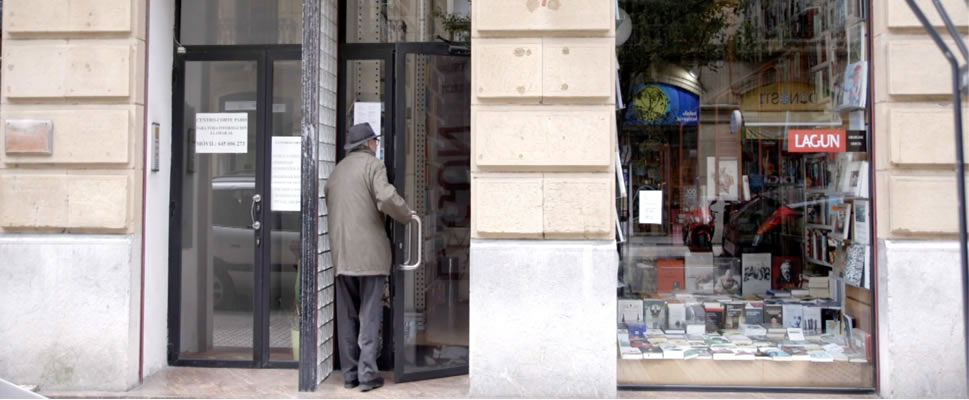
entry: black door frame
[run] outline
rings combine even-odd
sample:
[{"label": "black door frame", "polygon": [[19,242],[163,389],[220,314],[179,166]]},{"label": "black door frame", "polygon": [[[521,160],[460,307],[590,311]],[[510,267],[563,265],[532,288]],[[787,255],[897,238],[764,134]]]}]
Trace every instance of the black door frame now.
[{"label": "black door frame", "polygon": [[[406,63],[408,55],[445,56],[467,56],[467,47],[440,42],[420,42],[416,43],[397,43],[395,48],[394,87],[395,85],[393,108],[397,110],[406,110],[407,103],[406,82]],[[404,334],[405,272],[396,267],[405,256],[402,247],[407,230],[404,225],[398,223],[394,225],[394,246],[398,252],[391,275],[392,288],[394,347],[395,352],[400,352],[405,342]],[[398,383],[469,374],[469,366],[451,367],[432,371],[406,372],[405,357],[394,357],[394,380]],[[406,157],[404,153],[406,148],[406,112],[394,112],[394,133],[401,133],[393,136],[394,148],[397,149],[392,165],[394,171],[406,171]],[[390,179],[400,193],[405,193],[406,183],[406,174],[401,173]]]},{"label": "black door frame", "polygon": [[[469,55],[466,46],[437,42],[421,42],[417,43],[341,43],[338,53],[337,135],[337,161],[346,156],[343,147],[345,140],[343,133],[347,131],[347,62],[357,60],[383,60],[384,117],[381,125],[386,127],[383,143],[388,179],[397,189],[399,193],[404,193],[405,189],[406,147],[405,127],[406,121],[406,92],[404,74],[406,70],[406,57],[411,54],[444,56]],[[394,344],[384,346],[381,356],[383,361],[392,360],[395,382],[404,382],[467,374],[468,366],[413,373],[404,373],[404,357],[394,357],[404,342],[404,298],[400,294],[404,294],[404,274],[396,267],[404,258],[405,225],[388,221],[387,228],[393,244],[393,265],[390,286],[392,305],[391,321],[383,320],[385,344],[389,338]],[[387,330],[392,331],[392,337],[388,337]]]},{"label": "black door frame", "polygon": [[[299,361],[271,361],[269,353],[269,287],[271,268],[270,236],[272,229],[269,219],[271,207],[268,180],[270,173],[269,155],[272,138],[273,70],[275,61],[301,60],[301,45],[211,45],[183,46],[184,53],[175,52],[173,76],[172,110],[172,184],[170,188],[169,243],[168,342],[167,356],[169,365],[179,366],[252,368],[297,368]],[[259,230],[258,235],[263,245],[254,247],[253,294],[253,360],[225,360],[189,359],[180,357],[181,300],[182,194],[182,178],[186,164],[184,154],[188,139],[184,124],[185,63],[198,61],[256,61],[258,74],[256,94],[257,108],[257,132],[255,191],[263,197],[261,209],[257,218],[267,228]]]}]

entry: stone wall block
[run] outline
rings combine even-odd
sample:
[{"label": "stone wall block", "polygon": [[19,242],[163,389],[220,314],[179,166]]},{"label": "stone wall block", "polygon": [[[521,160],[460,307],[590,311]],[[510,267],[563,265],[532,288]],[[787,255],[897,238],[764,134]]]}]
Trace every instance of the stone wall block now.
[{"label": "stone wall block", "polygon": [[[952,95],[951,68],[938,47],[929,39],[919,40],[898,40],[890,41],[887,45],[887,60],[880,65],[888,70],[888,91],[890,95]],[[949,41],[947,43],[951,49],[956,49],[953,42]]]},{"label": "stone wall block", "polygon": [[587,34],[608,35],[614,32],[615,22],[614,18],[615,2],[599,0],[482,0],[472,3],[472,11],[474,35],[491,35],[518,31],[543,32],[582,32]]},{"label": "stone wall block", "polygon": [[66,60],[69,48],[65,45],[44,45],[36,44],[24,45],[20,44],[14,45],[7,41],[4,46],[3,69],[3,93],[8,97],[28,98],[33,97],[62,97],[65,92],[64,82],[67,71],[67,65]]},{"label": "stone wall block", "polygon": [[[30,382],[45,391],[123,392],[137,385],[138,339],[137,277],[138,263],[132,255],[138,253],[139,243],[135,235],[9,234],[0,235],[0,312],[0,343],[17,343],[7,347],[0,358],[0,375],[13,382]],[[154,318],[166,319],[164,312]]]},{"label": "stone wall block", "polygon": [[[887,20],[889,28],[915,28],[921,30],[923,27],[914,14],[908,6],[905,0],[889,0],[883,5],[877,5],[888,10]],[[964,1],[958,0],[942,0],[941,2],[955,25],[961,27],[969,26],[969,8]],[[937,27],[944,27],[942,21],[934,7],[931,0],[917,0],[916,2],[921,8],[931,23]]]},{"label": "stone wall block", "polygon": [[470,247],[470,375],[469,396],[473,398],[616,398],[617,367],[615,338],[616,298],[615,290],[618,256],[613,241],[550,241],[472,240]]},{"label": "stone wall block", "polygon": [[472,174],[472,236],[478,238],[542,238],[542,201],[542,175],[537,173],[504,174],[486,173],[486,174]]},{"label": "stone wall block", "polygon": [[543,89],[542,94],[545,99],[560,99],[593,98],[611,104],[615,101],[615,38],[606,37],[598,39],[554,38],[543,39],[543,66],[542,75]]},{"label": "stone wall block", "polygon": [[39,110],[22,110],[6,108],[2,114],[2,121],[22,119],[37,120],[51,120],[53,125],[53,155],[40,157],[29,155],[24,156],[0,155],[4,163],[18,163],[22,164],[41,163],[97,163],[126,164],[131,160],[129,155],[131,131],[130,111],[126,109],[84,109],[43,111]]},{"label": "stone wall block", "polygon": [[474,152],[473,167],[482,170],[507,170],[511,169],[526,170],[608,170],[614,161],[614,114],[612,106],[565,107],[551,106],[517,107],[511,106],[472,106],[472,119]]},{"label": "stone wall block", "polygon": [[3,3],[3,30],[8,33],[31,32],[46,32],[59,30],[69,26],[69,8],[64,6],[64,0],[9,0]]},{"label": "stone wall block", "polygon": [[132,49],[126,45],[101,45],[96,46],[71,46],[68,51],[68,75],[65,80],[66,96],[71,97],[127,97],[130,93],[131,67]]},{"label": "stone wall block", "polygon": [[121,229],[126,228],[129,217],[129,200],[130,184],[128,176],[104,176],[72,175],[69,180],[68,187],[68,226],[72,228],[88,228]]},{"label": "stone wall block", "polygon": [[544,177],[543,204],[543,225],[546,238],[565,239],[613,239],[615,226],[614,197],[615,175],[608,173],[586,174],[558,174],[546,173]]},{"label": "stone wall block", "polygon": [[87,32],[93,31],[102,32],[127,32],[131,30],[132,24],[132,0],[70,0],[70,21],[72,30]]},{"label": "stone wall block", "polygon": [[891,176],[888,180],[888,194],[891,200],[891,209],[889,217],[890,229],[893,234],[900,235],[950,234],[958,232],[957,204],[957,193],[954,176]]},{"label": "stone wall block", "polygon": [[542,39],[494,39],[492,40],[477,40],[473,48],[475,60],[472,66],[473,72],[473,99],[483,100],[496,99],[525,99],[538,104],[542,94]]},{"label": "stone wall block", "polygon": [[45,228],[66,227],[68,219],[68,200],[67,175],[8,174],[0,176],[0,226],[8,228]]},{"label": "stone wall block", "polygon": [[[966,383],[965,339],[963,335],[964,323],[962,314],[959,246],[957,240],[885,240],[879,242],[878,282],[880,295],[878,300],[880,385],[879,394],[881,398],[966,398],[968,393]],[[925,354],[932,354],[930,362],[925,359]]]},{"label": "stone wall block", "polygon": [[131,46],[124,44],[96,44],[74,45],[30,42],[14,44],[7,43],[3,69],[5,75],[3,81],[4,94],[10,98],[102,97],[127,97],[131,94],[130,84],[133,71],[132,64],[133,51]]},{"label": "stone wall block", "polygon": [[[889,137],[891,144],[891,163],[898,164],[951,165],[955,164],[954,137],[954,121],[953,110],[951,106],[935,106],[921,105],[914,108],[900,108],[887,103],[884,107],[888,107],[888,123]],[[969,120],[964,119],[964,132],[969,132]],[[965,115],[969,115],[969,107],[963,111]],[[969,154],[969,144],[966,144],[966,154]]]},{"label": "stone wall block", "polygon": [[132,25],[132,0],[15,0],[4,3],[4,30],[12,34],[80,32],[81,33],[104,32],[130,32]]}]

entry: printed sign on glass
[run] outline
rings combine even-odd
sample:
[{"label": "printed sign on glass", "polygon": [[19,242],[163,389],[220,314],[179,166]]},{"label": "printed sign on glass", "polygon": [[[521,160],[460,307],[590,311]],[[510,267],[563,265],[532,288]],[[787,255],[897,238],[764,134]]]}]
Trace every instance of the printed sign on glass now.
[{"label": "printed sign on glass", "polygon": [[793,129],[788,131],[788,137],[787,152],[829,152],[833,153],[838,152],[845,152],[846,148],[846,132],[842,129],[809,129],[795,130]]},{"label": "printed sign on glass", "polygon": [[197,113],[196,118],[196,130],[195,141],[196,153],[247,153],[248,123],[248,113]]},{"label": "printed sign on glass", "polygon": [[271,173],[271,205],[272,211],[300,211],[301,205],[301,136],[272,136]]}]

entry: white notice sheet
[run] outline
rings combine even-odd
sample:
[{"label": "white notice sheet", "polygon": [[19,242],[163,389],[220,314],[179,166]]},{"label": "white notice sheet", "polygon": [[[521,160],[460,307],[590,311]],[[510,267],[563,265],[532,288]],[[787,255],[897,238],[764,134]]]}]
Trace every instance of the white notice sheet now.
[{"label": "white notice sheet", "polygon": [[271,170],[271,211],[289,211],[298,212],[301,208],[301,136],[272,136]]},{"label": "white notice sheet", "polygon": [[639,192],[639,224],[662,224],[662,206],[663,200],[662,196],[663,192],[660,190],[643,190]]},{"label": "white notice sheet", "polygon": [[247,153],[248,123],[248,113],[196,113],[196,122],[195,150],[197,154],[212,153]]}]

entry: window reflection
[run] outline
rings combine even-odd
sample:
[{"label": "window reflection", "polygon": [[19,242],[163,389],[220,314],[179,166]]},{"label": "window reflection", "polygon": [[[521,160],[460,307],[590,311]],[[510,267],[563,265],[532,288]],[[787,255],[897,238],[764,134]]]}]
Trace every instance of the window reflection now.
[{"label": "window reflection", "polygon": [[[874,373],[871,356],[871,277],[868,101],[867,4],[860,0],[806,0],[685,3],[671,0],[622,1],[617,34],[622,109],[617,114],[619,153],[626,196],[617,202],[623,239],[620,300],[618,314],[619,384],[682,384],[780,386],[872,387]],[[752,363],[725,363],[721,360],[748,360]]]}]

